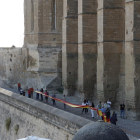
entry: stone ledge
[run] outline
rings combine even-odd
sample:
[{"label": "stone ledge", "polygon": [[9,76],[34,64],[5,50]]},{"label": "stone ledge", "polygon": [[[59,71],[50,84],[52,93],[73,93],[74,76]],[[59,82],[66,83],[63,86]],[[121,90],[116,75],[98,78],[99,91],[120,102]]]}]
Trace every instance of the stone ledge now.
[{"label": "stone ledge", "polygon": [[4,102],[29,113],[46,121],[47,121],[52,124],[57,126],[58,127],[62,128],[67,131],[68,131],[72,134],[75,134],[77,130],[78,130],[85,125],[92,122],[92,121],[86,119],[75,115],[62,110],[56,108],[51,106],[37,101],[23,96],[17,94],[7,90],[0,88],[0,100]]}]

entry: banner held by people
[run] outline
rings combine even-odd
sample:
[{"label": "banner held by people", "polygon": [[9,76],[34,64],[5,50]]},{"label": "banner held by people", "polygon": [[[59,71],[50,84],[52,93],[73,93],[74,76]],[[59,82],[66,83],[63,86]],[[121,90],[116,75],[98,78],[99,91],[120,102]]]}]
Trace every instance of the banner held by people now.
[{"label": "banner held by people", "polygon": [[52,96],[46,95],[44,93],[37,91],[35,91],[35,92],[43,95],[50,98],[63,103],[71,107],[76,108],[89,108],[93,110],[97,110],[97,114],[100,116],[102,116],[104,121],[106,122],[110,122],[111,121],[107,119],[105,115],[102,111],[97,109],[98,108],[91,107],[88,105],[84,106],[86,105],[78,105],[70,103],[60,99],[51,97]]}]

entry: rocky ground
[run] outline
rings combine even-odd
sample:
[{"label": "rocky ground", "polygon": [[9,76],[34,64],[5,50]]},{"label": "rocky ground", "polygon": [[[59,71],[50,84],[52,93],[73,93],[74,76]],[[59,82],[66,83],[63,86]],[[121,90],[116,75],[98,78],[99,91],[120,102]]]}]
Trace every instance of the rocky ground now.
[{"label": "rocky ground", "polygon": [[[125,130],[128,136],[129,136],[130,140],[139,140],[140,138],[140,121],[134,121],[127,119],[121,119],[119,113],[120,115],[120,113],[116,111],[118,117],[117,126],[124,130],[124,132]],[[91,116],[91,111],[92,110],[88,109],[88,113],[87,114],[83,113],[81,115],[82,109],[78,108],[72,108],[68,106],[67,105],[65,111],[75,114],[90,120],[95,121],[101,120],[101,118],[99,117],[97,117],[97,113],[98,112],[94,111],[95,116],[93,119]],[[77,104],[81,105],[82,103],[78,98],[73,96],[68,96],[70,97],[66,97],[67,102],[74,103],[72,104]],[[64,106],[63,103],[59,102],[56,101],[56,106],[54,107],[64,110]],[[38,101],[42,102],[46,104],[53,105],[53,104],[51,99],[49,99],[47,104],[45,98],[46,97],[43,97],[43,101],[39,100],[41,99],[41,97]],[[63,99],[63,95],[57,92],[55,92],[56,94],[56,98]],[[5,89],[10,90],[18,94],[20,93],[18,91],[14,89],[7,88]],[[50,95],[52,95],[54,91],[49,91]],[[36,101],[36,93],[34,93],[34,97],[33,97]],[[26,96],[28,96],[27,92],[26,91]],[[115,110],[111,110],[111,114],[113,111]],[[135,135],[138,134],[139,136]],[[128,131],[130,132],[127,132]],[[136,134],[133,134],[134,133]]]}]

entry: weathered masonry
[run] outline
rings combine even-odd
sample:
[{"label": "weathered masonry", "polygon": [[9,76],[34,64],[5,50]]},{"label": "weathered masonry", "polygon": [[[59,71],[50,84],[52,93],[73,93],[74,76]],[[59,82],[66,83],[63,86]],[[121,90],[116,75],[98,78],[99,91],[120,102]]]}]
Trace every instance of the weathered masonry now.
[{"label": "weathered masonry", "polygon": [[91,101],[97,102],[98,101],[105,101],[109,98],[112,103],[112,107],[118,108],[120,103],[124,100],[128,113],[132,119],[140,120],[140,96],[139,92],[140,88],[140,40],[140,0],[24,0],[25,30],[24,46],[20,49],[12,48],[1,48],[0,63],[0,82],[1,86],[7,85],[16,88],[18,82],[20,81],[24,89],[32,86],[35,88],[46,88],[58,89],[62,87],[64,88],[64,94],[78,96],[82,99],[87,98]]},{"label": "weathered masonry", "polygon": [[[72,139],[75,134],[79,129],[87,124],[93,122],[91,121],[86,119],[67,112],[48,105],[39,102],[35,100],[24,97],[17,94],[4,89],[0,88],[0,112],[1,116],[0,123],[0,139],[3,140],[15,140],[26,137],[32,135],[51,139],[52,140],[72,140]],[[10,124],[9,131],[7,131],[5,126],[5,122],[7,118],[11,118],[11,122]],[[15,126],[18,124],[19,128],[16,136],[15,131]]]}]

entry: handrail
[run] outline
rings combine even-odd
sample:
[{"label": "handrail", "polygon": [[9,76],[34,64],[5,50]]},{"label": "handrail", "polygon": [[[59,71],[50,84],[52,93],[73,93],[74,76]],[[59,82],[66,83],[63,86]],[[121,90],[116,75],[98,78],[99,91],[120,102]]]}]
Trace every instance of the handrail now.
[{"label": "handrail", "polygon": [[140,134],[137,134],[127,130],[121,128],[123,131],[133,134],[133,137],[135,135],[140,137]]}]

